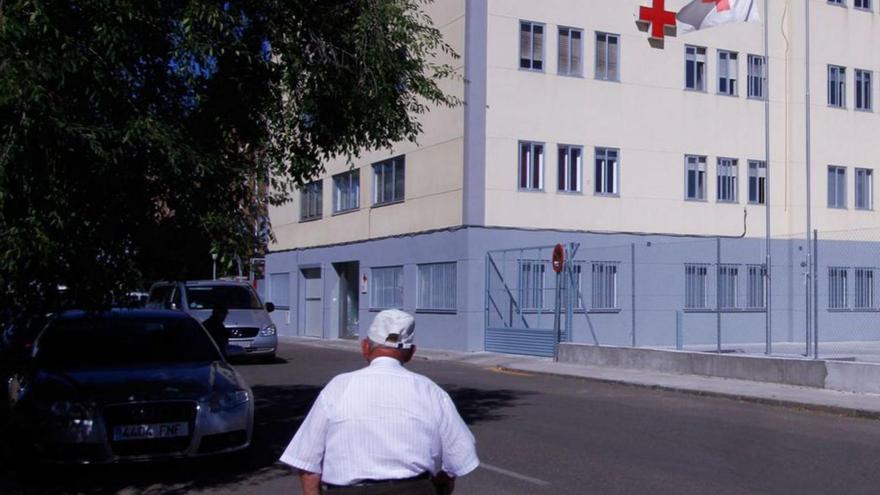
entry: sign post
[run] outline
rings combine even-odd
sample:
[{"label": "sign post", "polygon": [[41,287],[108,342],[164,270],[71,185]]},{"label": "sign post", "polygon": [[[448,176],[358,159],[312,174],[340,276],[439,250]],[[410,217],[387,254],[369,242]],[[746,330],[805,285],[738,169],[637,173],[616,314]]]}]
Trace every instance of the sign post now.
[{"label": "sign post", "polygon": [[554,352],[554,361],[558,361],[559,353],[559,344],[561,340],[560,330],[561,326],[560,316],[561,310],[561,296],[562,274],[565,262],[565,252],[564,248],[561,244],[557,244],[554,248],[552,256],[552,267],[556,274],[555,306],[554,313],[554,333],[555,337]]}]

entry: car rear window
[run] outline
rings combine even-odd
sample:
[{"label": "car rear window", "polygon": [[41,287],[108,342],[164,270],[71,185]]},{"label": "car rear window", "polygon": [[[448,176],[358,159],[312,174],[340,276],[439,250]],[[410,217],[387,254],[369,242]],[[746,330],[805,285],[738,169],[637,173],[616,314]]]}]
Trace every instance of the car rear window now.
[{"label": "car rear window", "polygon": [[53,368],[77,368],[99,366],[132,366],[152,364],[207,362],[221,359],[216,346],[200,324],[193,319],[148,317],[142,318],[120,318],[96,316],[52,322],[39,338],[35,357],[40,365]]},{"label": "car rear window", "polygon": [[219,303],[225,304],[228,309],[259,309],[263,307],[259,299],[254,292],[248,287],[229,285],[220,285],[216,286],[187,286],[186,290],[188,307],[192,310],[207,309],[212,309]]}]

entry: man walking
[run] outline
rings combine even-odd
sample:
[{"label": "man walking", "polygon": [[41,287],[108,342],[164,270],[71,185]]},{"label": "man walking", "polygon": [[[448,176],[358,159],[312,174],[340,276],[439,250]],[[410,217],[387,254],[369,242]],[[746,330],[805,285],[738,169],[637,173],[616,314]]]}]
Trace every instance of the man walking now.
[{"label": "man walking", "polygon": [[451,493],[454,487],[454,479],[473,471],[478,465],[474,438],[461,418],[447,393],[426,377],[408,371],[402,365],[410,361],[415,351],[413,342],[415,323],[412,316],[400,310],[384,310],[376,316],[365,339],[361,341],[362,353],[370,366],[357,371],[336,376],[324,388],[280,460],[298,470],[304,495],[314,495],[320,492],[339,494],[400,494],[429,495]]}]

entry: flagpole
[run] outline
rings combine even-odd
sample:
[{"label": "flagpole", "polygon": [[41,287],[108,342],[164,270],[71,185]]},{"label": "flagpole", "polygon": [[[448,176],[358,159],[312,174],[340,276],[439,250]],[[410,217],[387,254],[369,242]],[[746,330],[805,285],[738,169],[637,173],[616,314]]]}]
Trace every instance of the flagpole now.
[{"label": "flagpole", "polygon": [[771,212],[770,205],[772,196],[770,192],[771,183],[770,136],[770,90],[769,23],[769,0],[764,0],[764,69],[766,73],[766,82],[764,108],[765,145],[765,169],[766,173],[764,197],[765,201],[766,249],[766,307],[765,318],[766,344],[765,353],[769,356],[772,352],[772,295]]}]

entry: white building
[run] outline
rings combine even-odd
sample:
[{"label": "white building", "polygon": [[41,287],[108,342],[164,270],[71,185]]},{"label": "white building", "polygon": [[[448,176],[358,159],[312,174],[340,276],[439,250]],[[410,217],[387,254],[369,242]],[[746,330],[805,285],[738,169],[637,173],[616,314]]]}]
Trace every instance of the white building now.
[{"label": "white building", "polygon": [[[511,292],[506,311],[521,313],[523,323],[546,312],[549,269],[527,264],[549,258],[549,250],[514,256],[516,266],[495,281],[487,251],[580,242],[578,282],[585,300],[574,307],[588,315],[590,331],[575,325],[567,339],[589,341],[598,330],[602,343],[635,343],[650,345],[672,344],[677,313],[685,316],[686,343],[712,343],[718,326],[726,325],[725,342],[754,342],[764,337],[766,303],[763,283],[767,201],[773,242],[773,341],[803,343],[807,296],[802,279],[807,258],[805,1],[775,0],[769,4],[769,60],[764,59],[763,23],[739,23],[666,38],[663,48],[656,48],[635,22],[639,7],[652,0],[437,0],[428,13],[457,52],[464,80],[449,81],[445,88],[466,100],[463,107],[435,110],[423,118],[425,131],[417,144],[408,143],[326,165],[327,173],[290,204],[269,212],[277,238],[267,259],[268,298],[283,310],[275,313],[281,334],[333,338],[358,335],[379,308],[398,307],[418,313],[421,346],[532,352],[527,331],[508,342],[494,334],[492,284]],[[811,227],[820,231],[819,281],[818,320],[855,322],[847,339],[866,339],[877,316],[875,265],[880,265],[877,245],[853,241],[880,241],[880,218],[873,204],[874,169],[880,161],[875,141],[880,135],[875,75],[880,68],[880,8],[870,0],[810,0]],[[769,93],[770,181],[766,189],[764,110]],[[725,250],[720,268],[702,268],[716,263],[719,244]],[[665,6],[674,12],[689,1],[669,0]]]}]

